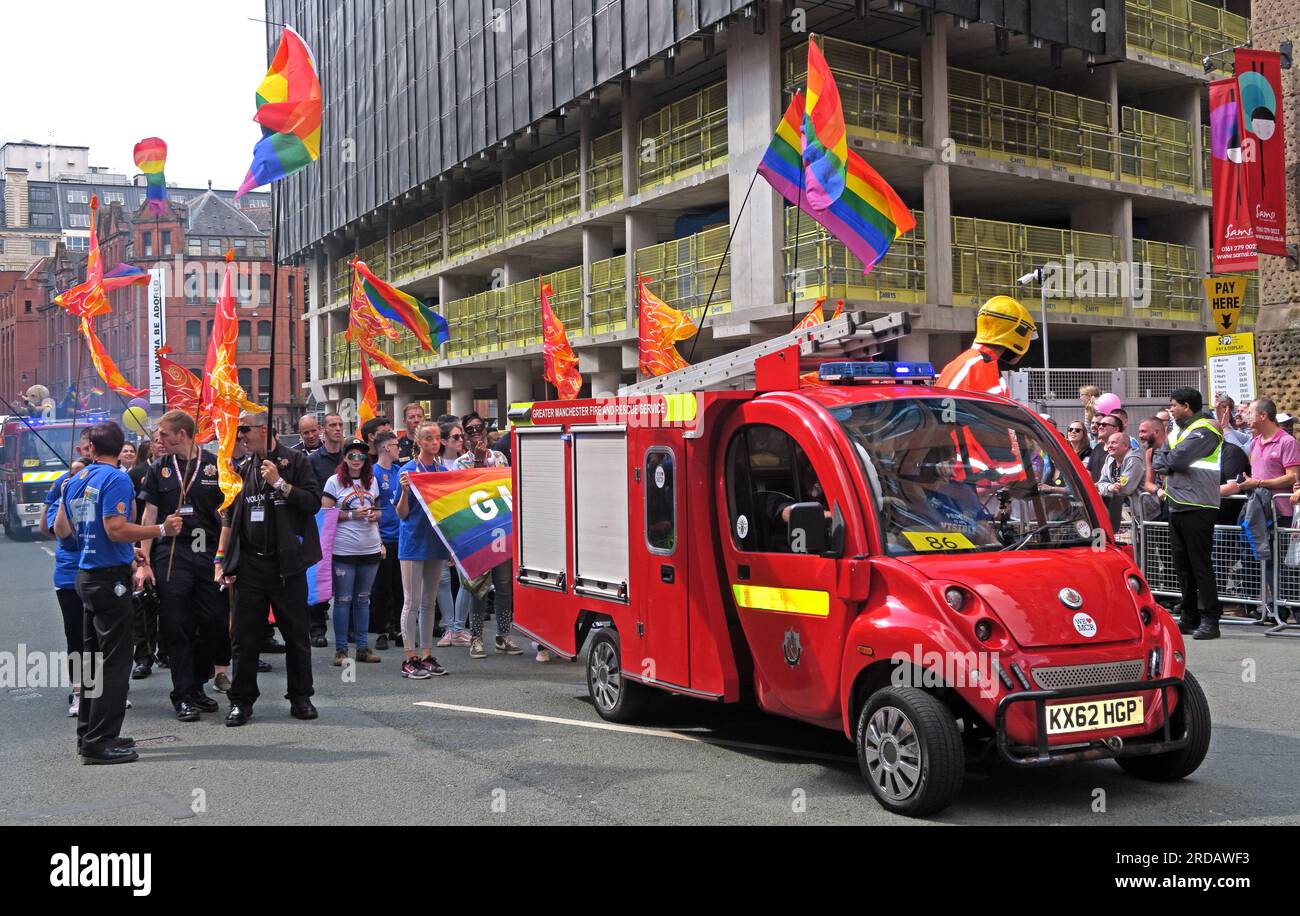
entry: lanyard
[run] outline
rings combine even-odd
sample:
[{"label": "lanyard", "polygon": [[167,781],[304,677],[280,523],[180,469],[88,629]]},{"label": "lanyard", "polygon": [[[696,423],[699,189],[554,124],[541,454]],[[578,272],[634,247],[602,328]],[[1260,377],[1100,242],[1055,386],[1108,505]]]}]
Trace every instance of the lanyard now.
[{"label": "lanyard", "polygon": [[418,472],[431,472],[439,469],[436,464],[427,466],[422,463],[418,457],[414,459]]}]

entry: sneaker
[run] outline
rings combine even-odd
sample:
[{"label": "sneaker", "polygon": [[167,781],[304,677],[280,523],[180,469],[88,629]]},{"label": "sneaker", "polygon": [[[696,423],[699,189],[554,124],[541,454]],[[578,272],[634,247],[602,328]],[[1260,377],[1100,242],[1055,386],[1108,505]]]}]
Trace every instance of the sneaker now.
[{"label": "sneaker", "polygon": [[78,693],[70,693],[68,696],[69,702],[68,717],[77,717],[79,714],[79,703],[80,697]]},{"label": "sneaker", "polygon": [[355,658],[358,663],[378,663],[383,660],[368,647],[358,647]]},{"label": "sneaker", "polygon": [[452,639],[451,644],[454,647],[467,647],[471,645],[472,641],[470,634],[466,631],[458,631]]},{"label": "sneaker", "polygon": [[430,676],[444,676],[448,674],[447,670],[438,663],[435,657],[429,656],[420,660],[420,664]]},{"label": "sneaker", "polygon": [[431,675],[416,658],[408,658],[403,664],[401,668],[401,676],[405,678],[414,679],[428,679]]},{"label": "sneaker", "polygon": [[505,637],[497,636],[495,640],[495,648],[498,653],[503,653],[509,655],[521,655],[523,650],[514,644],[508,636]]},{"label": "sneaker", "polygon": [[539,649],[536,654],[535,659],[537,662],[542,663],[550,662],[553,658],[552,654],[547,649]]},{"label": "sneaker", "polygon": [[481,638],[475,637],[471,639],[469,647],[469,657],[477,659],[486,658],[486,653]]},{"label": "sneaker", "polygon": [[448,647],[453,645],[454,636],[451,630],[449,629],[444,631],[443,635],[436,644],[439,647]]},{"label": "sneaker", "polygon": [[220,692],[227,692],[231,685],[231,681],[225,672],[220,672],[214,677],[213,682],[214,689]]},{"label": "sneaker", "polygon": [[348,652],[345,650],[338,650],[335,654],[333,666],[341,667],[348,658]]}]

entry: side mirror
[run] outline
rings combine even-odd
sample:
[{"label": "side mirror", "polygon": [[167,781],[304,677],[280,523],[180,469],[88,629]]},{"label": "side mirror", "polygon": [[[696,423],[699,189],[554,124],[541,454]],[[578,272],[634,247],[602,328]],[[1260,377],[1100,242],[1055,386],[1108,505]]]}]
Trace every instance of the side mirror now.
[{"label": "side mirror", "polygon": [[821,555],[825,552],[827,544],[827,528],[824,508],[817,502],[794,503],[789,507],[788,528],[788,536],[792,551],[796,553],[812,555]]}]

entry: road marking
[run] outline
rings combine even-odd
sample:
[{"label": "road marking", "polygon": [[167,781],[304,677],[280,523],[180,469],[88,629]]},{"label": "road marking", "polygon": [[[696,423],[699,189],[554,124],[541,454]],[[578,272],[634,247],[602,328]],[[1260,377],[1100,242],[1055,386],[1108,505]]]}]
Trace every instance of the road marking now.
[{"label": "road marking", "polygon": [[846,755],[837,755],[710,737],[670,730],[656,729],[605,722],[580,720],[504,710],[439,703],[428,701],[419,701],[412,705],[435,709],[571,726],[599,730],[636,734],[782,755],[844,763],[853,762],[856,758]]},{"label": "road marking", "polygon": [[55,552],[47,546],[43,545],[38,545],[43,552],[52,557],[55,557]]}]

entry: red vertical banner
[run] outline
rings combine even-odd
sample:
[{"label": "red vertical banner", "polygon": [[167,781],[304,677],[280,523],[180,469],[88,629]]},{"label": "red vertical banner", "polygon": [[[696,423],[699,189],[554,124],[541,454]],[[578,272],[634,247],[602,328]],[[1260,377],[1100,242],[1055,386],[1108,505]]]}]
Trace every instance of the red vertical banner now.
[{"label": "red vertical banner", "polygon": [[1235,54],[1235,71],[1241,99],[1243,138],[1243,162],[1257,248],[1261,254],[1286,256],[1286,180],[1280,54],[1275,51],[1236,49]]},{"label": "red vertical banner", "polygon": [[1257,269],[1257,252],[1245,171],[1243,167],[1243,134],[1239,85],[1235,78],[1212,81],[1209,85],[1213,221],[1212,253],[1214,273],[1253,271]]}]

